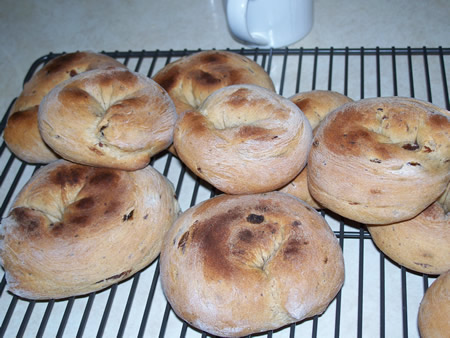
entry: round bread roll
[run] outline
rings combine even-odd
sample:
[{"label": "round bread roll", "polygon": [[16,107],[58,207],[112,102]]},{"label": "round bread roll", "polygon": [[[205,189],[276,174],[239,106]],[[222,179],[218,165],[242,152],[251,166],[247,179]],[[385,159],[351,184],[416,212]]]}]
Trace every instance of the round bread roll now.
[{"label": "round bread roll", "polygon": [[178,114],[180,114],[186,110],[197,109],[210,94],[219,89],[228,86],[236,84],[254,84],[274,91],[275,89],[272,81],[270,77],[260,65],[246,57],[232,52],[211,50],[213,51],[201,51],[181,58],[167,65],[152,78],[165,89],[174,101]]},{"label": "round bread roll", "polygon": [[320,123],[330,112],[346,103],[354,101],[352,99],[345,95],[335,91],[327,90],[314,90],[310,91],[298,93],[290,97],[289,99],[300,108],[308,120],[313,130],[317,127]]},{"label": "round bread roll", "polygon": [[9,290],[18,296],[30,299],[53,299],[85,294],[102,289],[129,277],[152,262],[159,255],[163,237],[178,215],[179,209],[172,185],[151,166],[133,172],[84,166],[61,160],[57,160],[40,169],[23,188],[17,197],[7,217],[2,220],[0,231],[0,256]]},{"label": "round bread roll", "polygon": [[217,336],[241,336],[277,328],[322,313],[340,290],[344,280],[344,265],[342,251],[335,236],[324,219],[312,208],[297,198],[281,192],[272,192],[263,194],[243,195],[220,195],[190,208],[179,217],[166,235],[160,257],[161,283],[166,296],[176,314],[193,326]]},{"label": "round bread roll", "polygon": [[[298,93],[289,98],[290,100],[300,108],[308,120],[313,130],[317,127],[322,120],[332,111],[342,105],[353,100],[347,96],[334,91],[320,90],[311,91]],[[307,165],[294,180],[280,190],[281,191],[295,196],[303,200],[316,209],[320,209],[322,208],[309,193],[307,182]]]},{"label": "round bread roll", "polygon": [[185,111],[177,121],[174,134],[174,144],[179,157],[194,173],[225,193],[232,194],[258,193],[272,191],[283,186],[293,179],[305,165],[311,144],[312,136],[311,128],[303,113],[292,102],[276,93],[255,85],[233,85],[218,90],[209,96],[197,111]]},{"label": "round bread roll", "polygon": [[314,139],[308,161],[308,187],[311,194],[321,205],[345,217],[365,224],[390,224],[409,219],[417,215],[436,200],[445,190],[450,180],[450,112],[429,103],[411,98],[395,97],[371,98],[345,104],[328,115],[316,130]]},{"label": "round bread roll", "polygon": [[367,227],[377,247],[392,260],[405,267],[418,272],[428,274],[440,274],[450,269],[450,200],[443,204],[438,201],[431,205],[418,215],[412,219],[397,223],[386,225],[368,225]]},{"label": "round bread roll", "polygon": [[43,141],[39,132],[38,125],[38,109],[41,102],[45,95],[57,85],[68,79],[81,73],[95,69],[105,69],[114,67],[125,68],[123,64],[106,55],[85,51],[87,52],[78,52],[61,55],[53,59],[37,72],[33,76],[24,86],[23,91],[12,106],[4,132],[4,139],[9,148],[16,156],[24,161],[31,163],[48,163],[57,159],[58,157]]},{"label": "round bread roll", "polygon": [[450,271],[447,271],[439,276],[426,291],[419,308],[418,319],[418,325],[420,334],[422,338],[448,338],[450,330],[450,322],[449,318],[450,308]]},{"label": "round bread roll", "polygon": [[138,73],[116,68],[107,70],[95,70],[81,74],[57,86],[43,99],[39,109],[38,119],[40,132],[46,143],[63,158],[81,164],[127,170],[136,170],[148,165],[150,157],[165,149],[172,143],[174,126],[177,116],[173,102],[165,91],[154,81]]}]

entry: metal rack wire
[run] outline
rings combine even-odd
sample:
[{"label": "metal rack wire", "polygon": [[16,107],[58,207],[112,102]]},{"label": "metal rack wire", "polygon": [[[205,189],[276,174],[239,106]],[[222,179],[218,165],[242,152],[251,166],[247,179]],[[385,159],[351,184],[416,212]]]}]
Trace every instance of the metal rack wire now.
[{"label": "metal rack wire", "polygon": [[[446,71],[450,66],[450,48],[362,48],[241,49],[231,51],[243,54],[257,62],[271,75],[279,94],[288,97],[298,92],[316,89],[335,90],[356,99],[379,96],[409,96],[426,100],[450,110],[448,85],[449,77]],[[343,288],[324,314],[272,332],[265,333],[260,336],[276,337],[418,337],[416,319],[419,303],[434,277],[414,273],[390,261],[375,247],[365,227],[325,210],[321,212],[336,234],[343,250],[346,267],[346,280]],[[128,280],[102,291],[81,297],[73,297],[65,300],[42,302],[21,299],[5,291],[6,282],[4,276],[0,283],[0,336],[75,337],[87,336],[150,337],[206,337],[206,333],[199,332],[176,317],[164,297],[159,281],[159,264],[158,260]],[[151,160],[151,164],[172,181],[183,210],[215,195],[216,191],[195,176],[175,157],[167,152]],[[39,166],[25,164],[11,154],[2,138],[0,148],[0,214],[5,217],[14,197]],[[125,63],[132,70],[151,76],[170,61],[199,50],[148,50],[103,52]],[[51,53],[35,60],[25,77],[24,83],[47,62],[59,54]],[[4,129],[10,105],[0,123],[0,133]]]}]

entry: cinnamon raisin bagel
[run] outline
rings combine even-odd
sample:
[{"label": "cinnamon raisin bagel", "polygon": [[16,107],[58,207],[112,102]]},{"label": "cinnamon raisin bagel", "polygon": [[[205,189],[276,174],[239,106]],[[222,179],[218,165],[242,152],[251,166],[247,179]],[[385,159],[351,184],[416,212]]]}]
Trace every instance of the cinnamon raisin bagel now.
[{"label": "cinnamon raisin bagel", "polygon": [[438,277],[427,290],[420,304],[418,316],[418,326],[420,334],[422,338],[445,338],[449,337],[450,327],[449,315],[450,311],[450,271],[447,271]]},{"label": "cinnamon raisin bagel", "polygon": [[434,275],[442,273],[450,269],[450,200],[443,199],[435,202],[414,218],[402,222],[386,225],[368,225],[367,227],[376,246],[387,256],[399,264],[417,272]]},{"label": "cinnamon raisin bagel", "polygon": [[81,164],[127,170],[135,170],[147,166],[151,156],[165,149],[172,143],[174,126],[177,116],[173,103],[168,95],[157,83],[143,75],[128,70],[115,68],[106,70],[95,70],[81,74],[57,86],[43,99],[39,108],[38,121],[41,134],[46,143],[63,158]]},{"label": "cinnamon raisin bagel", "polygon": [[186,110],[197,109],[210,94],[219,89],[230,85],[239,84],[254,84],[274,91],[274,86],[270,77],[260,65],[246,57],[232,52],[211,50],[212,51],[203,51],[185,56],[163,67],[153,78],[158,83],[165,89],[173,100],[179,115]]},{"label": "cinnamon raisin bagel", "polygon": [[[298,93],[290,97],[289,99],[300,108],[308,120],[313,130],[317,127],[322,120],[332,111],[342,105],[353,100],[345,95],[334,91],[320,90],[311,91]],[[317,209],[321,209],[321,207],[309,193],[307,182],[307,165],[297,177],[279,191],[288,193],[297,197],[308,203],[311,206]]]},{"label": "cinnamon raisin bagel", "polygon": [[322,313],[340,290],[344,280],[344,265],[342,251],[334,234],[322,216],[302,201],[290,195],[278,191],[263,194],[243,195],[220,195],[190,208],[179,217],[166,235],[160,257],[161,281],[163,290],[175,313],[195,327],[218,336],[242,336],[277,328]]},{"label": "cinnamon raisin bagel", "polygon": [[53,59],[37,72],[33,76],[24,86],[23,91],[12,106],[4,132],[4,139],[10,150],[19,158],[30,163],[48,163],[58,158],[58,155],[53,152],[43,141],[39,132],[37,115],[39,106],[45,95],[57,85],[70,78],[84,72],[96,69],[105,69],[113,67],[126,68],[123,64],[106,55],[86,51],[64,54]]},{"label": "cinnamon raisin bagel", "polygon": [[308,187],[311,194],[320,204],[345,217],[367,224],[389,224],[409,219],[417,215],[436,200],[445,190],[450,180],[450,113],[430,103],[416,99],[400,97],[386,97],[384,98],[371,98],[344,104],[327,116],[317,128],[308,161]]},{"label": "cinnamon raisin bagel", "polygon": [[312,133],[310,125],[302,112],[289,100],[267,89],[253,85],[233,85],[218,90],[209,96],[197,111],[185,111],[177,121],[174,134],[174,145],[179,157],[194,173],[225,193],[236,194],[257,193],[271,191],[282,187],[296,176],[305,165],[311,143]]},{"label": "cinnamon raisin bagel", "polygon": [[179,209],[172,185],[151,166],[133,172],[84,166],[61,160],[57,160],[40,169],[23,188],[15,200],[7,217],[2,220],[0,231],[0,259],[5,272],[8,289],[16,295],[31,299],[63,298],[97,291],[127,278],[151,263],[159,255],[163,237],[178,214]]}]

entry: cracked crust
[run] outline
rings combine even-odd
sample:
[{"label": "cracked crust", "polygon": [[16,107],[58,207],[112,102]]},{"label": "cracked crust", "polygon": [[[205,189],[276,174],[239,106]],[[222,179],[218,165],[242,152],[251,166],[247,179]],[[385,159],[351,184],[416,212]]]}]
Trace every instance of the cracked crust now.
[{"label": "cracked crust", "polygon": [[163,237],[179,212],[178,203],[174,197],[173,186],[151,166],[132,172],[78,165],[62,160],[58,160],[40,169],[23,188],[15,200],[7,217],[2,220],[0,230],[0,258],[6,273],[7,286],[10,291],[19,296],[31,299],[63,298],[97,291],[129,277],[152,262],[160,252]]},{"label": "cracked crust", "polygon": [[16,156],[25,161],[31,163],[48,163],[59,158],[44,142],[39,132],[38,125],[38,112],[39,106],[43,98],[57,85],[79,74],[96,69],[121,68],[126,68],[126,66],[112,58],[106,55],[86,51],[65,54],[55,58],[50,61],[42,68],[25,84],[22,92],[15,102],[10,112],[4,133],[4,138],[9,148]]},{"label": "cracked crust", "polygon": [[198,328],[218,336],[242,336],[283,326],[323,312],[341,288],[344,278],[344,269],[342,253],[335,236],[323,218],[313,209],[295,197],[279,192],[241,196],[221,195],[189,209],[179,217],[166,236],[161,255],[161,280],[164,291],[175,312],[186,321]]},{"label": "cracked crust", "polygon": [[95,70],[75,77],[54,88],[41,103],[38,116],[39,128],[43,139],[57,153],[64,158],[81,164],[127,170],[136,170],[144,167],[149,163],[150,157],[167,148],[173,141],[173,129],[177,115],[172,101],[165,91],[155,82],[141,74],[121,69],[110,69],[108,70]]},{"label": "cracked crust", "polygon": [[308,160],[308,187],[311,194],[320,204],[345,217],[367,224],[388,224],[402,221],[414,217],[435,201],[444,192],[450,179],[450,113],[429,103],[415,99],[398,97],[366,99],[345,104],[331,113],[317,128]]}]

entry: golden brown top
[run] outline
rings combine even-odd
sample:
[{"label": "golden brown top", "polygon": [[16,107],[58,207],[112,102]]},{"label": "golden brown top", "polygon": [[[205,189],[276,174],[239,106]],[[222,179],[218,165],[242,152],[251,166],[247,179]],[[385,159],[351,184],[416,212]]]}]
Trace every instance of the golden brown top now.
[{"label": "golden brown top", "polygon": [[255,62],[244,56],[235,53],[224,51],[203,51],[187,56],[181,58],[169,64],[159,71],[153,78],[158,83],[167,91],[174,101],[177,108],[177,112],[180,114],[185,110],[198,108],[203,101],[213,92],[224,87],[235,84],[255,84],[274,91],[274,86],[272,81],[264,69]]},{"label": "golden brown top", "polygon": [[[346,104],[337,109],[319,126],[316,136],[320,134],[320,142],[324,142],[330,151],[339,156],[360,157],[368,161],[382,165],[386,162],[390,165],[392,170],[399,170],[404,166],[420,167],[426,170],[436,170],[448,173],[450,169],[450,112],[426,102],[409,98],[391,97],[389,98],[372,98]],[[313,145],[313,149],[319,146],[317,139]]]},{"label": "golden brown top", "polygon": [[315,129],[324,118],[333,110],[348,102],[354,101],[352,99],[344,95],[334,91],[320,90],[315,90],[311,91],[298,93],[290,97],[289,99],[300,108],[307,118],[311,125],[312,129]]}]

